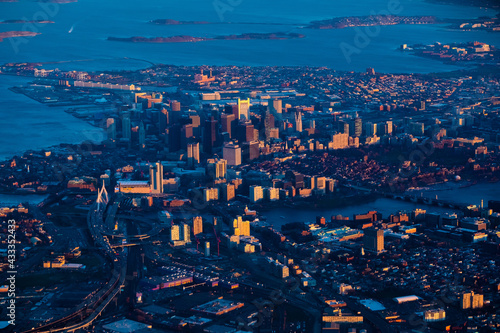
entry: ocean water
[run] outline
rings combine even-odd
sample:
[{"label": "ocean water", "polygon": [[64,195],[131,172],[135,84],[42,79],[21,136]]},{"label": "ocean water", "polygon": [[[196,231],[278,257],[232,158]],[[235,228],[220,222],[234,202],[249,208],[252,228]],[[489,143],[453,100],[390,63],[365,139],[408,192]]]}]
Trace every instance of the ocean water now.
[{"label": "ocean water", "polygon": [[[0,64],[11,62],[42,62],[45,68],[59,68],[65,70],[100,70],[145,68],[154,63],[182,65],[294,65],[327,66],[337,70],[363,71],[369,66],[380,72],[403,73],[422,73],[454,70],[461,67],[441,63],[433,60],[416,57],[396,50],[400,44],[471,41],[476,40],[499,45],[499,34],[481,31],[465,32],[451,30],[443,25],[412,25],[384,26],[361,44],[355,44],[360,29],[352,28],[337,30],[315,30],[302,28],[310,21],[342,16],[382,14],[392,6],[399,9],[398,15],[433,15],[444,18],[468,18],[496,15],[494,11],[482,8],[444,5],[418,0],[362,0],[355,2],[348,0],[273,0],[187,0],[183,1],[163,0],[147,0],[139,2],[111,0],[84,0],[65,4],[20,0],[16,2],[0,2],[0,19],[53,20],[55,24],[0,24],[0,31],[25,30],[41,33],[35,37],[6,39],[0,42]],[[49,108],[21,95],[7,91],[9,87],[26,83],[26,79],[0,75],[0,114],[3,124],[0,136],[0,160],[30,149],[37,149],[61,143],[72,143],[103,137],[101,131],[63,112],[63,108]],[[248,32],[297,32],[306,35],[304,39],[278,40],[211,41],[195,43],[169,43],[165,44],[109,42],[106,37],[190,35],[204,37],[244,33]],[[208,25],[183,25],[161,26],[147,23],[158,18],[181,20],[202,20],[217,23]],[[356,47],[356,52],[346,57],[339,46],[343,43]]]},{"label": "ocean water", "polygon": [[[300,28],[311,21],[342,16],[366,15],[383,13],[394,7],[399,15],[433,15],[443,18],[469,18],[495,15],[494,11],[482,8],[444,5],[418,0],[362,0],[354,3],[348,0],[270,0],[189,0],[181,1],[151,0],[136,2],[112,0],[80,0],[74,3],[60,4],[22,0],[12,3],[0,2],[0,19],[49,19],[56,23],[43,25],[6,24],[0,26],[0,31],[13,30],[27,30],[42,33],[32,38],[7,39],[0,43],[0,62],[57,62],[48,66],[66,69],[100,69],[145,67],[149,64],[138,60],[124,61],[123,58],[141,59],[155,63],[164,63],[182,65],[300,65],[327,66],[340,70],[351,70],[362,71],[371,66],[381,72],[429,72],[450,70],[455,68],[433,60],[420,58],[394,51],[401,44],[468,41],[477,40],[492,43],[499,40],[498,34],[481,31],[473,32],[450,31],[441,25],[384,26],[373,36],[356,45],[355,39],[360,29],[350,28],[339,30],[314,30]],[[174,43],[158,44],[128,43],[107,41],[106,37],[159,36],[190,35],[204,37],[242,33],[246,32],[296,32],[305,34],[307,38],[291,40],[210,41],[195,43]],[[147,23],[158,18],[168,18],[178,20],[202,20],[221,24],[162,26]],[[356,47],[357,52],[347,59],[339,46],[343,43]]]}]

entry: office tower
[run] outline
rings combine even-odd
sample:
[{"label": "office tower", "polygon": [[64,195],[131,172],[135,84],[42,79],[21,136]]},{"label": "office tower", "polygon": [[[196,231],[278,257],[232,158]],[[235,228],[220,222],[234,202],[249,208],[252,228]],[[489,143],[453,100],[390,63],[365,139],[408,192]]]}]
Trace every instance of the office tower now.
[{"label": "office tower", "polygon": [[171,101],[170,104],[171,112],[169,112],[169,121],[171,124],[175,124],[176,123],[180,120],[182,115],[181,110],[181,106],[180,102],[176,101]]},{"label": "office tower", "polygon": [[138,136],[139,148],[141,149],[145,148],[145,140],[146,134],[143,122],[141,120],[138,131]]},{"label": "office tower", "polygon": [[249,121],[245,121],[247,122],[241,122],[238,126],[237,135],[237,139],[241,142],[239,143],[253,141],[255,138],[254,129],[254,125]]},{"label": "office tower", "polygon": [[206,120],[204,128],[203,150],[204,152],[208,154],[212,154],[213,153],[213,149],[216,144],[217,140],[217,121],[212,116],[210,120]]},{"label": "office tower", "polygon": [[197,235],[203,232],[203,220],[201,216],[195,216],[197,217],[193,217],[193,234],[196,235]]},{"label": "office tower", "polygon": [[206,171],[208,176],[213,179],[225,178],[226,177],[227,169],[227,161],[224,159],[209,159],[207,160],[207,164]]},{"label": "office tower", "polygon": [[231,143],[224,145],[223,152],[223,156],[229,166],[236,166],[241,165],[241,149],[239,146],[232,143]]},{"label": "office tower", "polygon": [[235,195],[235,185],[226,183],[220,185],[221,199],[226,202],[231,200],[234,199]]},{"label": "office tower", "polygon": [[384,249],[384,233],[382,229],[373,228],[369,228],[364,230],[364,248],[367,250],[378,253],[382,252]]},{"label": "office tower", "polygon": [[274,201],[279,200],[279,196],[280,190],[279,188],[269,187],[270,188],[266,188],[266,199],[270,201]]},{"label": "office tower", "polygon": [[364,124],[364,127],[365,131],[364,131],[366,136],[373,136],[377,134],[377,124],[375,124],[371,122],[368,122]]},{"label": "office tower", "polygon": [[180,239],[180,226],[178,225],[172,225],[170,229],[171,232],[170,239],[172,242],[181,240]]},{"label": "office tower", "polygon": [[189,139],[193,137],[193,125],[191,124],[184,124],[181,130],[181,149],[187,149],[187,146]]},{"label": "office tower", "polygon": [[181,232],[182,240],[187,243],[191,243],[190,232],[190,227],[188,224],[184,223],[182,223],[181,226]]},{"label": "office tower", "polygon": [[308,128],[313,129],[315,129],[315,120],[309,120],[309,124]]},{"label": "office tower", "polygon": [[157,194],[162,193],[163,193],[163,165],[160,163],[162,162],[158,162],[154,165],[150,166],[150,179],[151,193]]},{"label": "office tower", "polygon": [[301,133],[303,129],[302,124],[302,114],[300,111],[296,111],[294,116],[295,126],[295,131]]},{"label": "office tower", "polygon": [[356,117],[354,120],[354,136],[356,137],[360,137],[362,134],[362,119],[360,117]]},{"label": "office tower", "polygon": [[249,191],[251,192],[249,193],[250,201],[253,203],[260,201],[264,198],[264,195],[263,188],[260,186],[253,185],[255,186],[250,186]]},{"label": "office tower", "polygon": [[420,109],[421,111],[425,110],[426,104],[425,106],[425,101],[421,101],[420,104]]},{"label": "office tower", "polygon": [[350,131],[350,124],[347,122],[341,121],[337,124],[339,125],[338,128],[339,133],[341,133],[349,135]]},{"label": "office tower", "polygon": [[193,167],[197,166],[200,162],[199,142],[195,142],[197,143],[189,143],[187,146],[187,161],[188,167]]},{"label": "office tower", "polygon": [[282,100],[278,99],[274,99],[272,102],[272,103],[270,106],[270,111],[274,112],[272,113],[281,114],[282,112]]},{"label": "office tower", "polygon": [[127,110],[126,112],[123,112],[122,119],[122,137],[126,139],[131,139],[131,127],[130,114]]},{"label": "office tower", "polygon": [[159,117],[158,122],[159,120],[158,126],[159,130],[159,134],[162,135],[166,133],[167,126],[169,125],[169,114],[167,109],[163,108],[162,109],[159,113]]},{"label": "office tower", "polygon": [[177,123],[169,127],[168,132],[168,147],[170,152],[175,152],[180,150],[181,148],[182,126]]},{"label": "office tower", "polygon": [[203,191],[203,197],[205,202],[216,201],[220,200],[219,199],[219,189],[217,188],[205,188]]},{"label": "office tower", "polygon": [[475,309],[482,308],[484,304],[484,298],[482,294],[476,294],[473,292],[469,292],[471,293],[463,293],[460,298],[460,304],[462,309]]},{"label": "office tower", "polygon": [[393,130],[393,123],[390,119],[389,121],[386,121],[386,126],[387,124],[386,130],[386,134],[391,135]]},{"label": "office tower", "polygon": [[339,149],[343,149],[348,147],[349,145],[349,135],[346,133],[340,134],[340,133],[332,136],[332,140],[330,145],[329,143],[329,149],[334,149],[332,150]]},{"label": "office tower", "polygon": [[222,132],[226,132],[229,134],[229,138],[232,138],[233,134],[232,133],[232,129],[234,125],[235,120],[235,116],[232,114],[222,114],[221,117],[221,126]]},{"label": "office tower", "polygon": [[208,241],[205,242],[204,251],[204,255],[205,257],[209,257],[210,255],[210,242]]},{"label": "office tower", "polygon": [[413,122],[409,124],[410,126],[410,134],[414,135],[415,136],[423,136],[424,134],[424,123],[418,122]]},{"label": "office tower", "polygon": [[366,71],[367,74],[370,75],[375,75],[375,71],[374,68],[367,68]]},{"label": "office tower", "polygon": [[248,99],[242,100],[238,98],[238,119],[249,120],[249,119],[250,99]]},{"label": "office tower", "polygon": [[106,122],[107,136],[109,140],[116,140],[116,122],[114,118],[108,118]]},{"label": "office tower", "polygon": [[258,141],[253,141],[251,142],[246,142],[243,144],[243,148],[245,159],[245,160],[250,161],[257,159],[260,157],[260,142]]}]

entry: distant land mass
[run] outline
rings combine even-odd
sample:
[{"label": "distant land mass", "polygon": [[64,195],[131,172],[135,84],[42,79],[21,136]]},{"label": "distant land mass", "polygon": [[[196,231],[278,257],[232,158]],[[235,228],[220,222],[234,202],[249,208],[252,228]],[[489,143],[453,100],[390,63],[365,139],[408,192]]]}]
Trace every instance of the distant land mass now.
[{"label": "distant land mass", "polygon": [[363,16],[341,17],[317,21],[313,21],[305,28],[316,29],[340,29],[348,27],[371,26],[407,24],[431,24],[442,23],[444,22],[439,20],[434,16],[407,16],[385,15],[372,15],[368,16]]},{"label": "distant land mass", "polygon": [[50,23],[54,23],[54,21],[46,20],[32,20],[16,19],[12,19],[10,20],[6,20],[0,21],[0,24],[14,24],[29,23],[46,24]]},{"label": "distant land mass", "polygon": [[182,35],[169,37],[148,37],[138,36],[121,38],[119,37],[108,37],[107,39],[111,41],[131,42],[138,43],[168,43],[191,42],[196,42],[216,40],[251,40],[255,39],[266,40],[264,39],[278,40],[302,38],[306,36],[298,33],[283,33],[279,32],[277,33],[247,33],[236,35],[224,35],[212,37],[195,37],[186,35]]},{"label": "distant land mass", "polygon": [[2,42],[4,38],[21,37],[30,37],[35,36],[41,34],[39,33],[28,31],[8,31],[6,32],[1,32],[0,35],[0,42]]},{"label": "distant land mass", "polygon": [[159,25],[174,25],[193,24],[212,24],[211,22],[203,21],[179,21],[171,19],[156,19],[149,22]]}]

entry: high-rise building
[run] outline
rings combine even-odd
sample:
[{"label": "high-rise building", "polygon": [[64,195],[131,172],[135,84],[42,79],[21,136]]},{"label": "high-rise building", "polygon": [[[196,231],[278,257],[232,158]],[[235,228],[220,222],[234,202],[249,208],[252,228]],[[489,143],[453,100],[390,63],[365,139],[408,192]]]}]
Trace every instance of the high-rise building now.
[{"label": "high-rise building", "polygon": [[187,243],[191,243],[191,241],[190,226],[187,224],[182,222],[181,227],[182,240]]},{"label": "high-rise building", "polygon": [[207,174],[210,178],[214,179],[225,178],[227,173],[227,161],[224,159],[208,159],[207,162],[207,166],[206,168]]},{"label": "high-rise building", "polygon": [[163,108],[162,109],[159,113],[159,120],[158,118],[159,124],[158,122],[159,133],[160,135],[164,135],[166,132],[167,127],[169,124],[169,114],[167,109]]},{"label": "high-rise building", "polygon": [[217,188],[205,188],[203,191],[204,201],[206,202],[215,201],[219,200],[219,189]]},{"label": "high-rise building", "polygon": [[160,194],[158,193],[163,193],[163,165],[160,163],[162,162],[158,162],[154,165],[150,166],[150,179],[151,193]]},{"label": "high-rise building", "polygon": [[249,120],[249,119],[250,99],[246,99],[242,100],[238,98],[238,119]]},{"label": "high-rise building", "polygon": [[378,253],[382,252],[384,249],[384,232],[382,229],[372,228],[368,228],[364,230],[364,247],[366,250]]},{"label": "high-rise building", "polygon": [[471,292],[467,293],[463,293],[460,298],[460,304],[462,309],[475,309],[482,308],[484,304],[484,299],[482,294],[475,294],[474,292]]},{"label": "high-rise building", "polygon": [[362,134],[362,119],[360,117],[356,117],[354,120],[354,136],[356,137],[360,137]]},{"label": "high-rise building", "polygon": [[114,118],[108,118],[106,122],[107,136],[109,140],[116,140],[116,122]]},{"label": "high-rise building", "polygon": [[180,239],[180,226],[178,225],[172,225],[170,229],[171,233],[171,235],[170,239],[172,242],[181,240]]},{"label": "high-rise building", "polygon": [[238,124],[237,136],[236,136],[240,143],[253,141],[255,139],[254,130],[255,129],[253,124],[249,121],[244,121],[246,122],[240,122],[239,126]]},{"label": "high-rise building", "polygon": [[187,161],[188,167],[193,167],[197,166],[200,162],[199,142],[195,142],[197,143],[189,143],[187,146]]},{"label": "high-rise building", "polygon": [[193,217],[193,234],[196,235],[197,235],[203,232],[203,220],[201,216],[195,216],[197,217]]},{"label": "high-rise building", "polygon": [[334,149],[332,150],[339,149],[343,149],[348,147],[349,145],[349,135],[346,133],[337,133],[339,134],[335,134],[332,136],[332,140],[329,144],[329,149]]},{"label": "high-rise building", "polygon": [[241,216],[238,216],[237,218],[233,220],[232,227],[233,235],[240,236],[250,236],[250,222],[248,221],[243,221]]},{"label": "high-rise building", "polygon": [[229,143],[224,146],[223,151],[223,156],[229,166],[236,166],[241,165],[241,149],[239,146],[232,143]]},{"label": "high-rise building", "polygon": [[249,189],[250,193],[249,195],[250,197],[250,201],[253,203],[260,201],[264,198],[264,194],[262,186],[258,186],[254,185],[252,187],[251,185]]},{"label": "high-rise building", "polygon": [[300,111],[296,111],[294,116],[295,126],[295,131],[301,133],[303,129],[302,122],[302,114]]},{"label": "high-rise building", "polygon": [[265,189],[266,199],[270,201],[274,201],[279,200],[280,189],[278,188],[270,187]]},{"label": "high-rise building", "polygon": [[206,120],[204,128],[204,130],[203,151],[208,154],[212,154],[213,153],[213,149],[216,145],[217,140],[218,136],[217,129],[217,121],[216,121],[213,116],[210,120]]},{"label": "high-rise building", "polygon": [[222,114],[221,117],[221,126],[222,132],[226,132],[229,134],[229,138],[232,138],[233,136],[232,129],[234,125],[235,121],[235,117],[234,114]]},{"label": "high-rise building", "polygon": [[231,200],[234,199],[235,195],[235,185],[231,184],[223,183],[225,184],[221,184],[220,187],[221,199],[226,202]]},{"label": "high-rise building", "polygon": [[145,148],[145,140],[146,134],[144,126],[144,123],[141,121],[139,126],[138,133],[139,148],[141,149]]},{"label": "high-rise building", "polygon": [[281,114],[282,112],[282,100],[278,99],[274,99],[272,102],[272,103],[270,106],[270,111],[274,112],[272,113]]},{"label": "high-rise building", "polygon": [[126,139],[131,139],[131,128],[130,113],[126,111],[127,112],[123,112],[122,119],[122,137]]}]

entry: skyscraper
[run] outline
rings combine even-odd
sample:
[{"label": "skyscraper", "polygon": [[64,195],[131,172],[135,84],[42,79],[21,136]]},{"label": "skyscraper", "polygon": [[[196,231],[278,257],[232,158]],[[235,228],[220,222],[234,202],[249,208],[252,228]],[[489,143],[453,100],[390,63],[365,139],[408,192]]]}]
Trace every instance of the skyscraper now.
[{"label": "skyscraper", "polygon": [[232,143],[229,143],[224,146],[223,151],[223,156],[229,166],[237,166],[241,164],[241,149],[239,146]]},{"label": "skyscraper", "polygon": [[212,154],[213,153],[213,149],[216,144],[217,140],[217,121],[212,116],[210,120],[206,120],[204,128],[203,150],[204,152],[208,154]]},{"label": "skyscraper", "polygon": [[294,118],[295,122],[295,131],[301,133],[303,129],[302,124],[302,113],[300,111],[296,111],[295,114]]},{"label": "skyscraper", "polygon": [[187,161],[188,167],[193,167],[197,166],[200,162],[199,142],[195,142],[197,143],[189,143],[187,146]]},{"label": "skyscraper", "polygon": [[187,243],[191,243],[190,232],[190,227],[188,224],[184,223],[182,223],[181,226],[182,240]]},{"label": "skyscraper", "polygon": [[131,139],[131,127],[130,114],[127,110],[126,112],[123,112],[122,119],[122,137],[126,139]]},{"label": "skyscraper", "polygon": [[141,121],[139,126],[138,133],[139,149],[141,149],[145,148],[145,140],[146,134],[144,126],[144,123]]},{"label": "skyscraper", "polygon": [[233,124],[235,121],[235,116],[232,114],[222,114],[221,117],[221,126],[222,132],[226,132],[229,134],[229,138],[231,138],[233,137],[232,130]]},{"label": "skyscraper", "polygon": [[193,217],[193,234],[196,235],[197,235],[203,232],[203,220],[201,216],[195,216],[197,217]]},{"label": "skyscraper", "polygon": [[354,120],[354,136],[356,137],[360,137],[362,134],[362,119],[360,117],[356,117]]},{"label": "skyscraper", "polygon": [[364,241],[363,239],[365,249],[374,252],[379,253],[383,251],[384,249],[384,233],[382,229],[372,228],[368,228],[364,230]]},{"label": "skyscraper", "polygon": [[264,199],[264,192],[262,187],[254,185],[255,186],[250,186],[249,190],[250,192],[249,197],[250,195],[250,201],[253,203],[260,201]]},{"label": "skyscraper", "polygon": [[205,243],[204,249],[204,253],[205,257],[209,257],[210,255],[210,243],[211,242],[207,241]]},{"label": "skyscraper", "polygon": [[157,162],[154,166],[150,166],[150,175],[151,193],[160,194],[158,193],[163,193],[163,166],[161,162]]},{"label": "skyscraper", "polygon": [[225,178],[226,177],[227,169],[227,161],[224,159],[208,159],[207,162],[207,175],[213,179]]},{"label": "skyscraper", "polygon": [[242,100],[238,98],[238,119],[248,120],[249,118],[250,99],[248,99]]},{"label": "skyscraper", "polygon": [[270,106],[270,110],[275,113],[280,114],[282,113],[282,100],[278,99],[274,99],[272,102],[272,104]]}]

